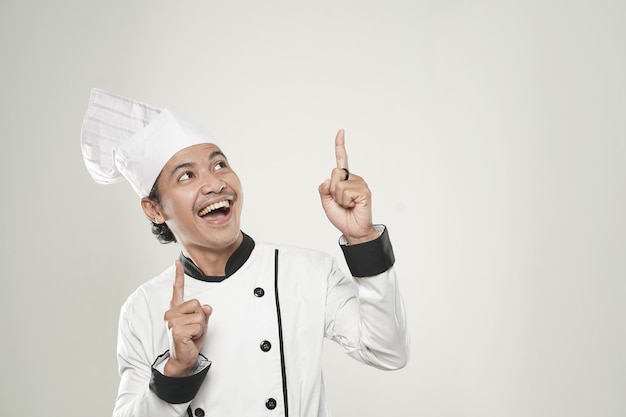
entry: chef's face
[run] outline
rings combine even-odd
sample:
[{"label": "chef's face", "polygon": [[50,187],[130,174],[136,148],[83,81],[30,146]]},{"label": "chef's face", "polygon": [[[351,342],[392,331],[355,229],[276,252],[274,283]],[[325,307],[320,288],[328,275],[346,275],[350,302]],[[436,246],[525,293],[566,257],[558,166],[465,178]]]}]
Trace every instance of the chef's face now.
[{"label": "chef's face", "polygon": [[206,143],[185,148],[174,155],[163,168],[156,184],[160,195],[159,215],[172,231],[177,240],[189,253],[204,250],[224,250],[235,244],[240,235],[240,218],[243,201],[243,196],[240,180],[231,167],[222,151],[214,144]]}]

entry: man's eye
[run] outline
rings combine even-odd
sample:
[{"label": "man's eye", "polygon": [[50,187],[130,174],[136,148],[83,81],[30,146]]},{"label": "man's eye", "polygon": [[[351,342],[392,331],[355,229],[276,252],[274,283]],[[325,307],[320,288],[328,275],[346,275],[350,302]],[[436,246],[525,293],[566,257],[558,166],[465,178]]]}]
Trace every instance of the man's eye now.
[{"label": "man's eye", "polygon": [[227,166],[226,162],[222,161],[215,163],[215,168],[214,168],[216,171],[227,167]]},{"label": "man's eye", "polygon": [[190,172],[185,172],[179,177],[179,181],[184,181],[190,179],[192,176]]}]

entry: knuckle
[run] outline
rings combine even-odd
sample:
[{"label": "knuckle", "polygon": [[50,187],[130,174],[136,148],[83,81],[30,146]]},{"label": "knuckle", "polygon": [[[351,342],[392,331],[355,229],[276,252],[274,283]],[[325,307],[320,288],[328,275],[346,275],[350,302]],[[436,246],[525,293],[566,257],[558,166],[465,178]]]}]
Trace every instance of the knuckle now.
[{"label": "knuckle", "polygon": [[198,299],[192,299],[185,303],[190,307],[193,307],[194,309],[200,306],[200,303]]}]

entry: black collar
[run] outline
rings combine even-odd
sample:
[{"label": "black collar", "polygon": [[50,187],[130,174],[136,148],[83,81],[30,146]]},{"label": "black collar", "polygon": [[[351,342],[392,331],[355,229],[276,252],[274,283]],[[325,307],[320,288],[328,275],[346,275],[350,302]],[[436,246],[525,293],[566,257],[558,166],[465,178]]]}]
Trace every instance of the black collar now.
[{"label": "black collar", "polygon": [[231,256],[227,262],[225,268],[226,275],[222,276],[206,276],[195,264],[192,260],[186,257],[181,252],[179,258],[183,265],[185,274],[186,274],[196,279],[207,282],[220,282],[231,276],[245,264],[252,252],[255,246],[254,240],[249,236],[242,232],[243,239],[241,244]]}]

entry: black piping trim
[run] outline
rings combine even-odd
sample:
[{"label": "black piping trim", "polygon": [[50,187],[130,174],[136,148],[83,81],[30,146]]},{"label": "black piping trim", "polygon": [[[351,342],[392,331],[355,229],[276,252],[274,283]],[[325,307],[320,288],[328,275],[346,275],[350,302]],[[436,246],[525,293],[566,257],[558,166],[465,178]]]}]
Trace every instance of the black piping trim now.
[{"label": "black piping trim", "polygon": [[191,406],[188,406],[187,411],[187,413],[188,417],[193,417]]},{"label": "black piping trim", "polygon": [[249,236],[242,231],[243,239],[241,244],[229,258],[225,266],[225,276],[206,276],[196,265],[192,260],[184,256],[182,252],[179,256],[179,260],[183,263],[185,274],[196,279],[207,282],[221,282],[228,278],[240,269],[246,262],[250,256],[255,246],[254,240]]},{"label": "black piping trim", "polygon": [[279,343],[281,362],[282,381],[283,387],[283,399],[284,403],[285,417],[289,417],[288,408],[288,396],[287,387],[286,370],[284,354],[283,334],[282,327],[281,311],[280,308],[278,286],[278,264],[279,252],[277,248],[275,251],[275,297],[277,314],[279,337]]}]

